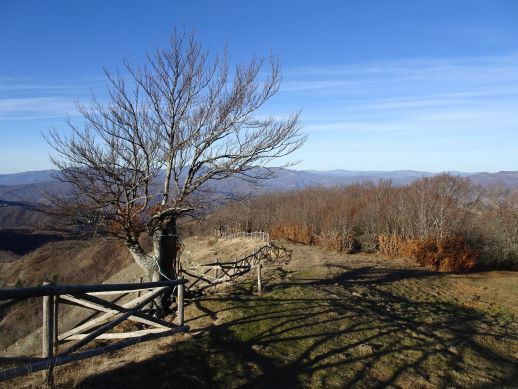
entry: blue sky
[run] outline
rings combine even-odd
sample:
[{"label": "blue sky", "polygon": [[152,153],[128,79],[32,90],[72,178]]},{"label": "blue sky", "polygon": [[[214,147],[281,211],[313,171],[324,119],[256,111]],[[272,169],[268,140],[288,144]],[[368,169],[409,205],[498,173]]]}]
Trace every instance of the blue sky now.
[{"label": "blue sky", "polygon": [[299,160],[298,169],[398,170],[409,169],[432,171],[485,171],[518,170],[518,1],[479,1],[285,1],[147,1],[8,1],[0,2],[0,174],[50,168],[48,148],[41,135],[52,127],[65,131],[64,117],[75,115],[74,101],[86,101],[91,91],[102,97],[104,88],[103,66],[112,71],[120,67],[123,57],[137,64],[144,60],[145,52],[164,46],[173,28],[196,29],[198,38],[205,48],[218,52],[227,41],[233,61],[245,60],[253,56],[277,55],[283,64],[283,82],[280,93],[268,105],[268,112],[281,115],[300,109],[305,130],[309,135],[308,143],[290,159]]}]

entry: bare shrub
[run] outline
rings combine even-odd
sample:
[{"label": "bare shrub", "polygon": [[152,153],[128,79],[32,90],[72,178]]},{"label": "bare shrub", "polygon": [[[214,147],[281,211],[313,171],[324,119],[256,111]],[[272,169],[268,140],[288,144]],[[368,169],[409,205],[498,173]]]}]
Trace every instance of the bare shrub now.
[{"label": "bare shrub", "polygon": [[325,231],[318,235],[316,239],[316,244],[328,250],[337,251],[341,251],[341,235],[338,233],[330,231]]},{"label": "bare shrub", "polygon": [[482,229],[481,234],[484,240],[484,245],[480,261],[482,267],[494,267],[495,265],[501,268],[518,268],[518,191],[511,192],[496,188],[488,194],[482,211],[480,215],[480,225]]},{"label": "bare shrub", "polygon": [[339,232],[326,230],[317,235],[315,239],[315,244],[325,249],[333,251],[341,252],[345,252],[349,254],[357,253],[361,250],[361,246],[359,241],[350,234],[346,234]]},{"label": "bare shrub", "polygon": [[408,242],[398,235],[394,234],[382,234],[378,236],[378,244],[379,252],[383,255],[389,258],[395,258],[399,257],[404,256],[404,252],[406,251],[404,247]]},{"label": "bare shrub", "polygon": [[305,225],[301,224],[276,224],[272,226],[269,232],[272,239],[282,239],[282,238],[293,241],[299,243],[307,244],[311,244],[314,242],[313,235],[309,227]]},{"label": "bare shrub", "polygon": [[342,238],[342,251],[346,252],[348,254],[354,254],[359,252],[363,249],[362,248],[360,241],[355,237],[351,235],[348,235],[344,237],[346,238]]}]

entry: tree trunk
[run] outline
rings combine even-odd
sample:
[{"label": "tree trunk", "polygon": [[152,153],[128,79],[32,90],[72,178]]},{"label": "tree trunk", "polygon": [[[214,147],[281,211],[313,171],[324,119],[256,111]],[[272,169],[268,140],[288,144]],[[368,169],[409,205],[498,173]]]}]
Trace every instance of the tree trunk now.
[{"label": "tree trunk", "polygon": [[[173,280],[178,278],[177,245],[179,240],[176,221],[176,215],[164,221],[152,232],[153,251],[146,254],[138,242],[125,242],[135,262],[140,266],[151,281]],[[165,293],[162,297],[156,300],[155,303],[159,310],[156,316],[162,316],[168,314],[170,310],[171,300],[171,293]]]},{"label": "tree trunk", "polygon": [[152,275],[156,266],[156,264],[152,256],[148,255],[142,248],[138,242],[128,242],[127,240],[126,245],[136,263],[144,272],[148,276],[151,281]]},{"label": "tree trunk", "polygon": [[[155,230],[152,237],[153,241],[153,257],[155,262],[151,278],[153,281],[168,280],[176,279],[178,275],[177,272],[177,252],[178,234],[176,220],[176,215],[165,221],[161,227]],[[171,293],[164,293],[158,304],[162,315],[166,315],[170,312],[171,298]]]},{"label": "tree trunk", "polygon": [[176,222],[176,217],[171,217],[161,228],[157,228],[154,232],[152,237],[153,241],[153,256],[156,261],[155,273],[153,275],[153,280],[158,280],[177,279],[177,267],[176,260],[177,252],[178,234]]}]

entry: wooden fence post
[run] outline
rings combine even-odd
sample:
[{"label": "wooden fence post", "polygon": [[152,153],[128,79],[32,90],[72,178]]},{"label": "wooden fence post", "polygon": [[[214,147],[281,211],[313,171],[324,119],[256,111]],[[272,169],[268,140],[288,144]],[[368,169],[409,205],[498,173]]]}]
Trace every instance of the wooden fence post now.
[{"label": "wooden fence post", "polygon": [[[143,281],[143,277],[139,277],[139,283],[142,283]],[[141,290],[140,292],[139,290],[137,298],[138,297],[142,296],[141,295]]]},{"label": "wooden fence post", "polygon": [[58,332],[59,328],[58,324],[59,304],[60,297],[58,296],[54,296],[54,300],[53,315],[54,319],[53,324],[53,350],[54,356],[58,355],[59,353],[59,342],[58,338],[59,334]]},{"label": "wooden fence post", "polygon": [[[55,335],[54,326],[55,322],[54,307],[55,309],[54,302],[55,297],[52,295],[45,295],[43,298],[43,312],[42,335],[42,357],[47,358],[48,362],[48,367],[46,375],[46,381],[49,386],[53,386],[54,343]],[[51,282],[44,282],[43,285],[46,286],[51,285]]]},{"label": "wooden fence post", "polygon": [[262,288],[261,271],[261,265],[260,260],[257,265],[257,281],[258,293],[259,295],[262,294]]},{"label": "wooden fence post", "polygon": [[184,284],[182,283],[183,284],[178,284],[177,289],[178,287],[177,294],[177,313],[178,323],[179,327],[184,325]]}]

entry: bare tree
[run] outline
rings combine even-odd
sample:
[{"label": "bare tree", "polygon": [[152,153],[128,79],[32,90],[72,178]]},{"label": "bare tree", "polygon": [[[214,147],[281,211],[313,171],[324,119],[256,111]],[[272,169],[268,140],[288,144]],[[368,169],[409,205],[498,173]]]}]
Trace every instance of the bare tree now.
[{"label": "bare tree", "polygon": [[[210,180],[219,180],[234,176],[251,181],[269,178],[273,172],[267,167],[272,161],[289,154],[301,147],[306,138],[302,133],[298,112],[284,119],[258,115],[265,103],[278,92],[281,80],[280,67],[275,60],[266,61],[253,59],[230,70],[229,57],[226,49],[221,55],[212,56],[201,48],[194,36],[176,32],[171,36],[168,48],[148,54],[145,66],[135,67],[124,61],[126,75],[107,73],[109,100],[106,104],[93,97],[90,105],[77,105],[83,123],[79,127],[68,119],[71,135],[65,136],[54,130],[46,138],[56,152],[50,159],[60,171],[59,179],[73,186],[73,196],[58,200],[62,213],[79,219],[118,237],[125,243],[137,263],[153,279],[175,276],[178,239],[177,218],[198,211],[205,204],[199,200]],[[139,243],[139,235],[147,230],[153,241],[153,251],[147,254]],[[270,70],[264,78],[262,70],[267,63]]]}]

